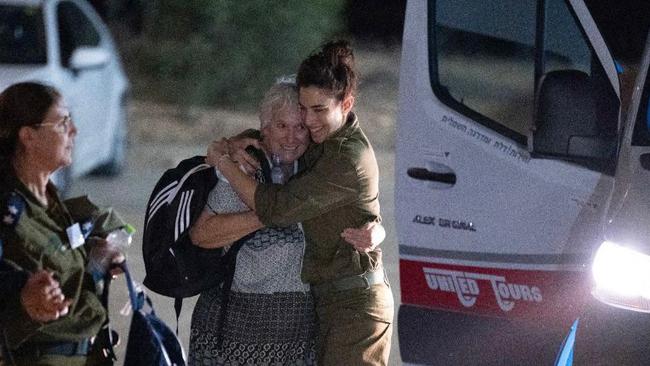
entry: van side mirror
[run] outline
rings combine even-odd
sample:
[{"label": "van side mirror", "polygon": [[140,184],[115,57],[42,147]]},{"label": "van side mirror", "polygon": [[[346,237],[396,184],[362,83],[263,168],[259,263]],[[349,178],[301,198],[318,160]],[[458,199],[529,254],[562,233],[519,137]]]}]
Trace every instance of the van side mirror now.
[{"label": "van side mirror", "polygon": [[97,68],[101,68],[109,62],[110,56],[109,52],[100,47],[87,47],[83,46],[75,49],[71,55],[69,64],[71,69],[76,72],[86,69]]},{"label": "van side mirror", "polygon": [[[613,111],[616,107],[602,102],[602,95],[607,95],[606,91],[591,79],[586,73],[576,70],[560,70],[547,73],[540,80],[535,109],[535,123],[536,127],[532,135],[532,148],[531,157],[553,157],[573,161],[595,161],[606,162],[612,159],[615,153],[617,141],[616,136],[617,110]],[[614,128],[612,133],[612,123]]]}]

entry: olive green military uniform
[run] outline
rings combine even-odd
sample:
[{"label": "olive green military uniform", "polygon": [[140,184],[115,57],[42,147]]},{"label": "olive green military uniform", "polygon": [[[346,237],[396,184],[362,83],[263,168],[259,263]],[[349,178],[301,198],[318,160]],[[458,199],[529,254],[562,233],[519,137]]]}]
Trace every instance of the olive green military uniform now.
[{"label": "olive green military uniform", "polygon": [[302,221],[307,244],[304,257],[302,275],[303,281],[311,284],[316,301],[317,312],[319,319],[319,365],[387,365],[391,339],[393,315],[393,298],[384,274],[380,248],[365,254],[358,252],[339,235],[345,228],[361,226],[367,222],[379,220],[378,185],[378,168],[372,147],[360,128],[355,115],[351,113],[345,125],[321,144],[311,144],[303,158],[305,169],[285,185],[259,185],[255,193],[256,213],[264,224],[283,226]]},{"label": "olive green military uniform", "polygon": [[42,269],[53,271],[66,298],[73,300],[68,314],[54,321],[42,323],[31,320],[20,303],[19,296],[15,294],[7,299],[5,308],[1,309],[1,317],[8,345],[18,365],[86,365],[87,344],[90,338],[95,336],[106,319],[106,312],[97,295],[92,277],[85,272],[89,243],[73,249],[66,229],[79,224],[81,229],[91,230],[90,235],[101,236],[124,225],[123,221],[110,209],[101,210],[85,197],[71,199],[64,202],[59,199],[54,186],[50,182],[47,188],[51,198],[49,207],[44,207],[12,173],[4,169],[0,190],[0,211],[3,215],[0,222],[0,238],[4,244],[4,259],[30,272]]}]

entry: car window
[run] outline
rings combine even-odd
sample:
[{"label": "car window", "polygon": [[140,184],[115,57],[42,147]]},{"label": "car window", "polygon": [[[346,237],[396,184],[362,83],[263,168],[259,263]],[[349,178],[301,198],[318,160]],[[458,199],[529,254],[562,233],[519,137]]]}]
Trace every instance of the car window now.
[{"label": "car window", "polygon": [[58,30],[60,42],[60,47],[61,61],[62,65],[68,67],[70,59],[75,49],[81,46],[88,46],[92,47],[100,44],[101,39],[99,34],[92,23],[80,9],[74,3],[68,2],[61,2],[58,6],[57,10]]},{"label": "car window", "polygon": [[0,8],[0,63],[11,64],[42,64],[46,63],[46,48],[44,20],[41,9],[37,7],[16,6],[2,5]]},{"label": "car window", "polygon": [[564,0],[546,0],[540,8],[536,1],[506,0],[491,1],[477,0],[430,0],[429,15],[430,29],[429,50],[432,84],[436,96],[444,103],[493,130],[521,144],[526,145],[526,137],[534,126],[536,89],[542,76],[550,71],[565,70],[581,71],[593,78],[603,78],[602,67],[592,64],[597,58],[587,42],[585,36]]}]

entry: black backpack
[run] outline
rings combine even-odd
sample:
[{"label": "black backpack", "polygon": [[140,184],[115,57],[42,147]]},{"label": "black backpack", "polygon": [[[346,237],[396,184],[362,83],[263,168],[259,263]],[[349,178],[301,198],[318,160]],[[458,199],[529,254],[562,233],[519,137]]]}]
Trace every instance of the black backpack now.
[{"label": "black backpack", "polygon": [[217,286],[230,286],[234,272],[236,254],[243,241],[239,241],[226,251],[222,248],[206,249],[193,245],[189,237],[189,229],[204,209],[209,193],[218,181],[214,168],[205,163],[205,156],[196,156],[180,162],[177,167],[167,170],[158,181],[150,196],[146,211],[142,247],[146,274],[143,284],[156,293],[176,299],[175,304],[177,319],[180,312],[183,298],[197,295],[207,289]]}]

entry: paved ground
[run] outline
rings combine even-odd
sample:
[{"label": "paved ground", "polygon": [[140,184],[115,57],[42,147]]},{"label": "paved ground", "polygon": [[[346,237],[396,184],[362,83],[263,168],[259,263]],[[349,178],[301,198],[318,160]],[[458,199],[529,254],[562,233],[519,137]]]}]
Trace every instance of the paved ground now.
[{"label": "paved ground", "polygon": [[[174,145],[144,142],[137,145],[131,144],[128,153],[128,167],[121,176],[114,178],[85,177],[76,181],[71,190],[71,195],[89,194],[96,203],[109,204],[118,210],[126,220],[134,225],[137,230],[133,246],[130,250],[128,260],[134,277],[141,281],[144,277],[144,267],[140,247],[145,208],[151,190],[162,172],[166,169],[173,166],[182,158],[204,153],[204,146],[195,146],[188,143]],[[376,153],[381,173],[381,196],[382,214],[388,235],[383,247],[389,279],[393,285],[396,304],[399,300],[399,293],[397,248],[393,216],[394,162],[393,151],[380,151]],[[119,350],[122,357],[128,329],[129,317],[122,316],[119,312],[125,306],[128,296],[124,280],[120,277],[112,287],[111,300],[111,320],[123,338],[123,345]],[[171,299],[148,292],[153,299],[157,314],[173,329],[176,323]],[[179,325],[179,331],[182,342],[186,350],[189,340],[189,333],[191,314],[196,298],[191,298],[184,302],[184,306]],[[397,334],[396,329],[393,334],[393,344],[390,365],[401,365],[397,342]]]}]

